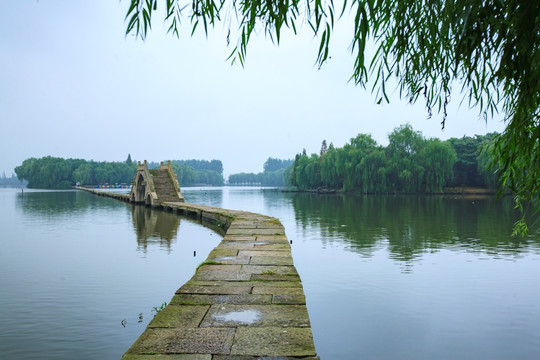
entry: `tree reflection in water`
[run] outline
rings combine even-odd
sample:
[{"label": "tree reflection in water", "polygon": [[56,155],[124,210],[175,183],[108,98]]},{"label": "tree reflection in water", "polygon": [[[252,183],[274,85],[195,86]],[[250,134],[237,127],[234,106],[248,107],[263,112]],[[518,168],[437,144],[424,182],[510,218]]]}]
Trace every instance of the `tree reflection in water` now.
[{"label": "tree reflection in water", "polygon": [[133,226],[137,237],[138,251],[146,253],[150,244],[157,244],[161,248],[166,248],[169,253],[172,245],[176,240],[177,233],[182,219],[179,215],[163,211],[153,210],[148,207],[140,205],[131,205],[131,210]]},{"label": "tree reflection in water", "polygon": [[327,241],[338,241],[347,243],[349,251],[361,253],[369,257],[384,244],[393,259],[406,262],[413,262],[427,252],[437,251],[441,249],[457,249],[474,252],[481,251],[491,256],[516,257],[526,248],[540,245],[540,238],[534,229],[526,239],[510,236],[513,223],[520,217],[513,207],[510,197],[498,201],[493,197],[415,196],[352,196],[304,194],[294,194],[292,198],[297,224],[303,228],[317,226]]}]

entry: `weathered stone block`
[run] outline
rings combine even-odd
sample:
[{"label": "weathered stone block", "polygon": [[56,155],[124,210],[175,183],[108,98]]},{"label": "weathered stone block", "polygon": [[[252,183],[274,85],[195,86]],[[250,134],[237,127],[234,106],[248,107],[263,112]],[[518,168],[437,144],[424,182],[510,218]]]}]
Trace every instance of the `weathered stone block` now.
[{"label": "weathered stone block", "polygon": [[291,252],[288,250],[241,250],[238,252],[238,256],[244,256],[242,257],[251,256],[274,257],[291,257]]},{"label": "weathered stone block", "polygon": [[236,273],[240,272],[242,265],[234,265],[230,264],[226,265],[210,264],[207,264],[200,266],[197,271],[197,273],[211,273],[216,272],[221,274],[228,273]]},{"label": "weathered stone block", "polygon": [[[289,282],[296,282],[300,283],[300,278],[298,275],[278,274],[252,274],[251,277],[251,281],[272,282],[282,282],[280,281]],[[272,286],[276,286],[276,284],[272,284]]]},{"label": "weathered stone block", "polygon": [[241,273],[258,274],[269,275],[298,275],[295,266],[289,266],[285,265],[281,266],[275,265],[241,265]]},{"label": "weathered stone block", "polygon": [[315,349],[312,339],[312,333],[310,328],[274,328],[264,327],[260,328],[254,327],[239,327],[237,331],[230,355],[274,356],[288,357],[313,356],[317,355]]},{"label": "weathered stone block", "polygon": [[148,326],[149,328],[160,327],[185,327],[189,328],[194,327],[198,327],[209,308],[209,306],[176,306],[170,304],[157,314],[152,320]]},{"label": "weathered stone block", "polygon": [[228,229],[227,234],[230,235],[285,235],[285,232],[283,228],[258,229],[240,229],[236,228],[236,229],[232,227]]},{"label": "weathered stone block", "polygon": [[228,233],[223,237],[223,241],[256,241],[256,237],[253,235],[232,235]]},{"label": "weathered stone block", "polygon": [[174,296],[170,303],[171,305],[176,304],[198,305],[211,304],[251,304],[258,304],[263,305],[272,303],[272,294],[249,294],[227,295],[203,295],[183,294]]},{"label": "weathered stone block", "polygon": [[246,281],[251,279],[251,275],[247,273],[230,273],[208,272],[197,272],[192,278],[193,280],[202,281],[222,281],[220,280],[229,281]]},{"label": "weathered stone block", "polygon": [[294,265],[292,257],[285,257],[281,256],[277,257],[269,256],[268,257],[262,256],[252,256],[249,263],[251,265],[275,265],[286,266],[284,265],[292,266]]},{"label": "weathered stone block", "polygon": [[127,354],[122,357],[122,360],[212,360],[212,354],[169,354],[165,355],[163,354],[141,355],[131,354]]},{"label": "weathered stone block", "polygon": [[188,354],[229,354],[235,333],[235,329],[231,328],[171,328],[149,328],[141,335],[128,352],[130,354],[146,354],[150,353],[161,354],[185,353]]},{"label": "weathered stone block", "polygon": [[188,283],[180,288],[176,293],[179,294],[214,294],[223,295],[244,294],[248,294],[251,290],[251,286],[233,286],[233,284],[228,284],[228,282],[224,282],[224,285],[217,286],[213,285],[191,285]]}]

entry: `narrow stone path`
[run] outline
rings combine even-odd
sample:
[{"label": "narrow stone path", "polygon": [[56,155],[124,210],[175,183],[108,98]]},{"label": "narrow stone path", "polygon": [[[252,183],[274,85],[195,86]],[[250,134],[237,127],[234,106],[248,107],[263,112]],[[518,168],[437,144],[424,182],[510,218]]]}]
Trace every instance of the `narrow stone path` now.
[{"label": "narrow stone path", "polygon": [[[294,266],[290,245],[283,226],[278,219],[257,214],[185,203],[161,203],[164,210],[198,218],[226,230],[223,240],[199,267],[192,278],[177,290],[169,304],[155,316],[145,331],[124,355],[123,360],[163,359],[190,360],[317,359],[305,298],[300,278]],[[124,200],[112,194],[93,190],[94,193]]]}]

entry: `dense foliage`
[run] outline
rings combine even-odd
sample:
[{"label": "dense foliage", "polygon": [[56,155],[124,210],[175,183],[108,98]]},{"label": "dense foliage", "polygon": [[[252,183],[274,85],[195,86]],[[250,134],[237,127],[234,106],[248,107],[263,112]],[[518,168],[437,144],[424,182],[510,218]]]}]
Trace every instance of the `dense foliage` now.
[{"label": "dense foliage", "polygon": [[328,148],[324,140],[320,153],[309,156],[304,152],[296,155],[294,163],[290,171],[290,183],[300,189],[340,189],[346,191],[356,191],[364,193],[441,193],[444,186],[493,186],[493,174],[485,168],[484,153],[480,151],[482,146],[495,135],[455,138],[444,142],[438,139],[427,139],[409,125],[404,125],[395,129],[388,136],[389,144],[385,147],[378,145],[370,135],[360,134],[341,148],[336,148],[331,144]]},{"label": "dense foliage", "polygon": [[[137,163],[131,160],[131,156],[124,162],[100,162],[77,159],[66,159],[48,156],[41,158],[32,158],[24,160],[22,164],[14,169],[18,178],[27,180],[29,188],[39,188],[58,189],[71,187],[77,183],[84,185],[113,184],[131,184],[137,168]],[[198,162],[204,165],[205,161],[197,160],[191,160],[181,161],[172,161],[173,169],[177,175],[181,186],[188,186],[198,184],[223,185],[223,175],[214,170],[203,169],[197,170],[186,164],[188,162],[194,164]],[[222,168],[221,161],[213,160],[211,166],[217,169]],[[152,167],[158,167],[160,163],[148,163]]]},{"label": "dense foliage", "polygon": [[224,173],[223,172],[223,166],[221,160],[213,160],[209,161],[205,160],[198,160],[193,159],[189,160],[176,160],[172,161],[173,164],[184,165],[189,166],[195,170],[205,170],[214,171],[220,174]]},{"label": "dense foliage", "polygon": [[[181,186],[205,185],[220,186],[224,184],[223,171],[223,166],[221,160],[213,160],[209,161],[205,160],[198,160],[193,159],[189,160],[175,160],[171,161],[171,165],[176,175]],[[159,163],[151,162],[148,164],[149,168],[155,168],[159,167]]]},{"label": "dense foliage", "polygon": [[283,160],[269,157],[263,167],[264,171],[258,174],[252,173],[238,173],[229,175],[228,182],[231,185],[255,185],[277,187],[281,187],[285,185],[285,177],[284,175],[287,169],[293,162],[292,160]]},{"label": "dense foliage", "polygon": [[[228,43],[231,33],[239,40],[229,56],[244,65],[251,34],[262,32],[278,43],[283,30],[288,29],[295,33],[306,22],[320,41],[317,58],[320,67],[330,58],[330,43],[335,22],[341,19],[346,10],[351,14],[354,24],[350,49],[355,59],[351,77],[357,85],[365,86],[370,82],[379,102],[388,101],[386,86],[391,78],[396,79],[401,95],[412,103],[423,97],[429,116],[434,108],[443,113],[442,128],[446,120],[446,111],[454,86],[460,87],[464,97],[471,106],[475,106],[487,117],[502,108],[507,124],[505,132],[494,139],[494,144],[488,148],[494,155],[489,166],[498,170],[500,193],[508,188],[514,193],[517,205],[525,216],[516,226],[516,231],[522,234],[526,233],[525,215],[530,211],[540,212],[540,124],[540,23],[540,2],[528,0],[346,0],[336,9],[332,0],[251,1],[226,0],[193,0],[190,7],[180,0],[131,0],[126,17],[128,21],[126,34],[133,32],[144,38],[151,27],[152,12],[157,9],[158,2],[164,5],[166,22],[170,32],[179,37],[179,25],[186,17],[191,20],[192,34],[200,23],[206,32],[219,21],[224,21],[229,30]],[[369,58],[366,50],[367,44],[374,44],[375,50]]]},{"label": "dense foliage", "polygon": [[130,184],[136,171],[136,163],[118,162],[102,162],[88,161],[80,159],[66,159],[55,157],[48,156],[41,158],[31,158],[24,160],[22,164],[14,169],[19,179],[24,179],[28,181],[28,187],[33,188],[47,188],[54,189],[67,188],[74,185],[78,182],[85,184],[123,183]]}]

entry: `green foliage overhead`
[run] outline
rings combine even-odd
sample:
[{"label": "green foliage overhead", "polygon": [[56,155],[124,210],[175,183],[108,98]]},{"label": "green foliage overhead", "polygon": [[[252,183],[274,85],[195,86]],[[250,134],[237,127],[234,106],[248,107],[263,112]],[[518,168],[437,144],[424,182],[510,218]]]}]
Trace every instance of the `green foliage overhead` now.
[{"label": "green foliage overhead", "polygon": [[[387,86],[389,79],[396,79],[401,96],[413,103],[422,97],[430,116],[433,109],[443,113],[442,128],[446,120],[446,111],[454,87],[459,88],[464,99],[487,117],[500,110],[504,112],[507,125],[505,132],[496,138],[491,149],[497,160],[489,165],[498,172],[501,193],[508,187],[515,195],[516,203],[526,216],[528,209],[540,211],[540,143],[540,1],[529,0],[343,0],[337,7],[332,0],[291,0],[279,1],[195,0],[186,3],[180,0],[131,0],[126,16],[127,26],[126,32],[145,38],[150,28],[153,11],[163,7],[165,21],[171,33],[180,37],[180,23],[187,19],[191,22],[191,35],[199,26],[207,33],[217,22],[224,21],[229,27],[228,43],[232,32],[237,41],[229,57],[234,62],[245,63],[249,41],[254,32],[261,31],[278,44],[282,33],[286,29],[296,34],[301,25],[306,23],[320,42],[316,61],[321,67],[330,56],[330,44],[335,23],[343,18],[344,13],[351,13],[354,24],[350,50],[355,60],[350,78],[361,87],[370,83],[378,103],[388,101]],[[375,48],[374,55],[368,59],[365,48],[372,44]],[[518,226],[526,232],[525,216]]]}]

